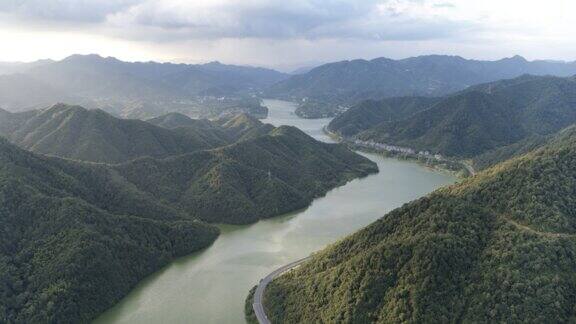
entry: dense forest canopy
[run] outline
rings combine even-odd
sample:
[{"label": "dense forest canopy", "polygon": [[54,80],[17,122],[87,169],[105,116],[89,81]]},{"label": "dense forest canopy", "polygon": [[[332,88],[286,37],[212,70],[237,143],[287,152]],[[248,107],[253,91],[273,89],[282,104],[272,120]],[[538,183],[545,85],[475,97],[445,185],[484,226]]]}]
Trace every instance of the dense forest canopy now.
[{"label": "dense forest canopy", "polygon": [[380,322],[568,322],[575,319],[576,259],[576,220],[574,216],[576,183],[576,137],[570,128],[536,150],[497,165],[459,184],[444,188],[395,210],[373,224],[320,252],[304,265],[272,282],[265,294],[267,314],[273,323],[348,322],[353,323]]},{"label": "dense forest canopy", "polygon": [[393,98],[374,102],[368,101],[354,107],[333,120],[328,129],[343,136],[431,152],[458,159],[480,159],[485,162],[477,162],[480,169],[492,156],[502,154],[501,150],[512,151],[518,150],[521,146],[530,147],[532,143],[552,134],[576,122],[576,79],[570,78],[525,75],[515,79],[498,81],[471,87],[461,92],[438,99],[433,98],[425,100],[416,97],[410,98]]},{"label": "dense forest canopy", "polygon": [[[305,207],[316,197],[345,182],[379,171],[374,163],[341,145],[320,143],[296,128],[267,126],[249,115],[235,115],[214,121],[189,119],[181,115],[165,116],[149,122],[117,119],[102,111],[58,104],[46,110],[15,113],[0,110],[0,132],[9,135],[18,146],[0,137],[0,322],[33,323],[70,323],[87,322],[117,302],[141,280],[175,258],[206,247],[219,235],[217,228],[205,222],[245,224]],[[96,161],[127,160],[121,163],[98,163],[78,161],[70,157]],[[23,149],[29,144],[32,150],[63,156],[67,159],[30,152]],[[154,154],[156,147],[177,149]],[[200,145],[190,145],[192,137]],[[83,153],[69,156],[66,152]]]},{"label": "dense forest canopy", "polygon": [[247,139],[266,134],[274,128],[270,125],[265,125],[255,118],[245,114],[233,114],[214,121],[204,119],[196,120],[181,114],[171,113],[146,121],[117,118],[101,110],[89,110],[82,107],[63,104],[57,104],[49,108],[18,113],[0,112],[0,136],[5,136],[14,143],[24,148],[35,152],[79,160],[112,163],[124,162],[140,157],[148,156],[160,158],[228,145],[237,141]]},{"label": "dense forest canopy", "polygon": [[192,215],[209,222],[241,223],[251,223],[259,219],[281,214],[305,207],[316,197],[325,194],[328,190],[355,178],[377,172],[377,166],[369,160],[348,150],[344,146],[320,143],[294,127],[282,126],[275,129],[267,136],[260,136],[220,148],[177,156],[161,160],[144,158],[117,165],[113,167],[125,180],[139,189],[179,207]]},{"label": "dense forest canopy", "polygon": [[22,150],[0,138],[0,322],[35,323],[69,323],[86,322],[115,303],[143,278],[176,257],[187,254],[207,246],[216,238],[218,232],[216,228],[202,223],[142,192],[137,191],[102,166],[43,157]]}]

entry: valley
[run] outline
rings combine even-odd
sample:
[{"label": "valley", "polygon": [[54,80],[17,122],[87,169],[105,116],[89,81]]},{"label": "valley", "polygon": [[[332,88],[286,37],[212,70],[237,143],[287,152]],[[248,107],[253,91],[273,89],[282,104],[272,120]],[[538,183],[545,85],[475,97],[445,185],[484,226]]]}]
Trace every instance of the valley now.
[{"label": "valley", "polygon": [[[330,191],[323,197],[315,199],[308,208],[282,216],[264,220],[248,226],[220,225],[221,234],[214,244],[205,250],[179,259],[144,280],[126,297],[118,304],[98,318],[94,323],[174,323],[194,321],[200,323],[244,323],[244,302],[247,292],[264,276],[280,266],[308,255],[371,223],[382,216],[382,212],[389,211],[438,188],[456,181],[455,177],[427,169],[416,163],[384,158],[378,155],[362,154],[378,164],[380,172],[362,179],[357,179]],[[322,128],[331,120],[327,119],[305,120],[293,114],[296,106],[289,102],[265,99],[264,104],[270,111],[269,117],[262,121],[277,126],[282,124],[296,126],[311,136],[322,141],[331,142],[330,138],[323,133]]]},{"label": "valley", "polygon": [[0,2],[0,217],[0,324],[265,324],[576,323],[576,19],[576,1],[354,0],[245,1],[119,0],[5,0]]}]

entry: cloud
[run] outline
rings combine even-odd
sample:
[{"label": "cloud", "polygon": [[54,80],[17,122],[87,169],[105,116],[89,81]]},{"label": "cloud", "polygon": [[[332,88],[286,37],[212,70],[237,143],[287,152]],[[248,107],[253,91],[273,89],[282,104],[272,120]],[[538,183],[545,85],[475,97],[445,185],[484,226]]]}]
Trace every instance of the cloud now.
[{"label": "cloud", "polygon": [[82,23],[109,35],[138,40],[167,41],[203,39],[244,38],[275,39],[325,39],[336,38],[386,40],[406,39],[410,40],[443,38],[473,26],[465,22],[443,18],[440,13],[448,8],[446,1],[428,0],[256,0],[49,0],[0,0],[0,12],[23,25],[41,22],[43,27],[53,26],[58,27]]},{"label": "cloud", "polygon": [[25,22],[33,19],[45,21],[62,22],[103,22],[107,16],[116,12],[126,9],[140,0],[2,0],[0,3],[0,12],[16,17],[22,18]]},{"label": "cloud", "polygon": [[361,1],[347,0],[309,0],[275,1],[251,0],[240,1],[226,0],[200,1],[166,0],[164,1],[146,1],[133,6],[126,10],[110,15],[107,20],[110,25],[126,29],[136,26],[147,28],[151,35],[163,35],[167,37],[195,39],[208,38],[272,38],[287,39],[301,38],[305,39],[350,38],[382,40],[387,39],[426,39],[445,36],[460,29],[466,23],[439,18],[433,14],[441,10],[445,10],[446,6],[436,7],[435,1],[413,0],[365,0]]},{"label": "cloud", "polygon": [[[496,58],[517,53],[534,58],[562,58],[573,60],[576,43],[573,32],[576,28],[572,13],[576,11],[576,1],[570,0],[528,1],[522,0],[278,0],[0,0],[0,40],[6,47],[0,54],[0,58],[17,58],[51,54],[55,59],[76,52],[88,53],[93,52],[133,59],[220,60],[237,63],[291,64],[297,62],[321,60],[326,61],[359,57],[391,56],[396,58],[428,53],[451,54],[477,58]],[[37,51],[38,44],[44,44],[44,51]]]}]

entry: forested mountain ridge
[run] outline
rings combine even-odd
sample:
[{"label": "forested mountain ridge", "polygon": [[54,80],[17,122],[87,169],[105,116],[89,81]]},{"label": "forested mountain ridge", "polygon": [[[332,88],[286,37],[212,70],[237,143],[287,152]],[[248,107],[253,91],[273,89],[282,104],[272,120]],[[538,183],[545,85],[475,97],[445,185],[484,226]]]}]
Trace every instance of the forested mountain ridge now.
[{"label": "forested mountain ridge", "polygon": [[244,114],[227,116],[214,122],[206,120],[194,120],[180,114],[170,114],[146,121],[116,118],[101,110],[88,110],[82,107],[63,104],[58,104],[46,109],[18,113],[0,112],[0,135],[8,138],[14,143],[24,148],[35,152],[73,159],[97,162],[118,163],[145,156],[160,158],[228,145],[237,141],[268,134],[274,127],[270,125],[265,125],[255,118]]},{"label": "forested mountain ridge", "polygon": [[319,66],[304,74],[296,75],[275,84],[268,89],[266,95],[274,97],[294,99],[310,98],[332,104],[339,103],[354,104],[367,99],[380,99],[388,97],[411,96],[440,96],[464,89],[473,85],[497,80],[517,77],[524,74],[570,76],[576,74],[576,63],[540,61],[528,61],[519,56],[495,61],[485,61],[469,60],[456,56],[429,55],[397,60],[378,58],[371,60],[355,60],[330,63]]},{"label": "forested mountain ridge", "polygon": [[380,100],[366,100],[352,107],[332,120],[326,128],[330,131],[346,137],[352,136],[386,121],[392,121],[404,119],[418,112],[423,111],[441,100],[440,98],[434,97],[397,97],[395,98],[388,98]]},{"label": "forested mountain ridge", "polygon": [[576,287],[576,220],[573,214],[576,204],[573,198],[576,187],[576,137],[573,132],[565,132],[547,145],[530,153],[502,163],[458,184],[444,188],[395,210],[369,226],[318,253],[308,262],[275,280],[268,286],[265,296],[267,315],[273,323],[345,322],[349,323],[428,322],[567,322],[575,319],[576,297],[572,293]]},{"label": "forested mountain ridge", "polygon": [[576,122],[576,81],[572,78],[523,76],[518,78],[476,86],[451,96],[445,97],[437,103],[406,118],[382,122],[357,134],[357,138],[433,152],[456,158],[472,158],[490,151],[522,141],[530,137],[552,134]]},{"label": "forested mountain ridge", "polygon": [[119,164],[99,164],[49,157],[26,151],[0,138],[0,322],[49,322],[68,323],[87,322],[119,300],[140,280],[175,258],[205,247],[215,239],[218,233],[217,229],[201,221],[244,224],[306,207],[312,199],[345,182],[378,171],[375,164],[340,145],[320,143],[295,128],[280,127],[267,134],[215,149],[206,150],[160,159],[146,157]]},{"label": "forested mountain ridge", "polygon": [[257,137],[220,148],[192,153],[161,160],[145,158],[114,166],[118,173],[137,188],[182,209],[189,214],[209,222],[217,222],[241,224],[254,222],[260,219],[286,213],[307,206],[314,198],[325,194],[328,190],[355,178],[365,176],[378,170],[375,164],[367,159],[350,151],[343,146],[320,143],[293,127],[282,126],[273,130],[270,135]]},{"label": "forested mountain ridge", "polygon": [[57,104],[47,109],[18,113],[6,114],[0,118],[0,135],[7,137],[14,143],[22,147],[35,152],[80,160],[114,163],[125,161],[143,156],[164,157],[219,146],[225,144],[221,141],[212,141],[206,137],[188,136],[141,121],[137,120],[118,119],[101,110],[88,110],[79,106],[73,106],[62,104]]},{"label": "forested mountain ridge", "polygon": [[175,112],[173,112],[145,120],[149,123],[162,127],[170,129],[181,127],[193,126],[200,125],[206,127],[210,127],[211,125],[209,121],[205,119],[193,119],[183,114]]},{"label": "forested mountain ridge", "polygon": [[122,298],[138,281],[175,258],[205,247],[217,237],[218,229],[195,220],[142,192],[135,190],[102,166],[39,156],[21,149],[0,138],[0,323],[70,323],[87,322]]},{"label": "forested mountain ridge", "polygon": [[572,125],[556,133],[547,135],[533,135],[516,143],[493,150],[487,152],[478,156],[474,157],[473,161],[475,170],[482,170],[494,165],[512,158],[517,157],[538,149],[547,145],[556,145],[564,141],[568,138],[576,136],[576,125]]}]

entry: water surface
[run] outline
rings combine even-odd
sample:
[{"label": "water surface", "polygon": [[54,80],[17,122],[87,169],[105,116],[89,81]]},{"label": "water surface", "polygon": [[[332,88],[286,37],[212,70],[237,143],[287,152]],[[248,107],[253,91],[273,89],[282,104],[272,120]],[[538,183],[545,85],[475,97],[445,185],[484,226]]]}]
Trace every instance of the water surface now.
[{"label": "water surface", "polygon": [[[454,182],[454,177],[427,169],[415,163],[389,159],[370,154],[363,154],[379,164],[379,174],[356,180],[331,191],[324,197],[315,200],[308,209],[245,226],[221,226],[222,234],[211,247],[195,254],[177,260],[145,280],[117,305],[98,319],[98,323],[245,323],[243,311],[245,298],[249,290],[265,275],[282,265],[303,257],[367,225],[402,204],[424,195],[441,186]],[[319,140],[331,141],[322,131],[322,127],[328,123],[330,119],[304,120],[294,115],[295,106],[289,102],[273,100],[264,100],[270,111],[269,118],[263,121],[277,125],[295,125]]]}]

